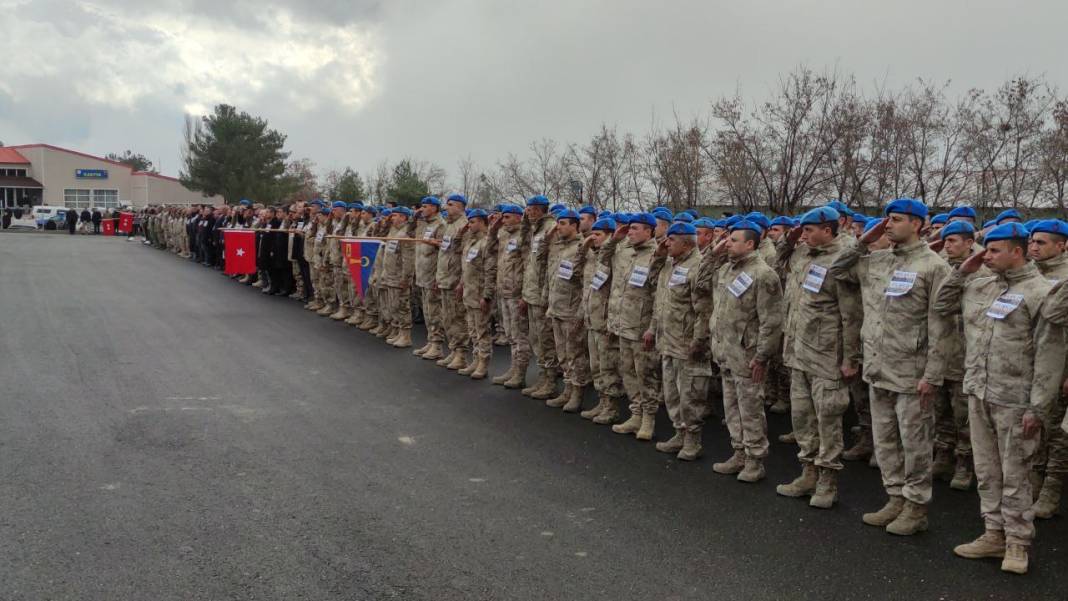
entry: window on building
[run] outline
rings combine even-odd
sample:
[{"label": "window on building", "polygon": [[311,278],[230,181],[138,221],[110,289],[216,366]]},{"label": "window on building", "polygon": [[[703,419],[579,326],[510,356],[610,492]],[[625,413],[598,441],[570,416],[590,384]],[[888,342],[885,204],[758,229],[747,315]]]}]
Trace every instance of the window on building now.
[{"label": "window on building", "polygon": [[26,177],[26,169],[19,169],[11,168],[9,169],[0,169],[0,176],[5,177]]},{"label": "window on building", "polygon": [[97,189],[92,191],[92,206],[111,209],[118,208],[119,206],[118,190],[113,190]]},{"label": "window on building", "polygon": [[87,189],[64,189],[64,206],[68,208],[89,208],[91,206],[91,191]]}]

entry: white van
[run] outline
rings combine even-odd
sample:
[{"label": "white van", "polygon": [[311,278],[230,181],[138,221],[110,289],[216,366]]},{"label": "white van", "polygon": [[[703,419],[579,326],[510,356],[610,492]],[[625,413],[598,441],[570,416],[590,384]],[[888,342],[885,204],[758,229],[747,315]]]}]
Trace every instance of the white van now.
[{"label": "white van", "polygon": [[42,205],[32,207],[32,216],[38,228],[43,228],[46,222],[60,215],[65,215],[67,209],[64,207],[58,207]]}]

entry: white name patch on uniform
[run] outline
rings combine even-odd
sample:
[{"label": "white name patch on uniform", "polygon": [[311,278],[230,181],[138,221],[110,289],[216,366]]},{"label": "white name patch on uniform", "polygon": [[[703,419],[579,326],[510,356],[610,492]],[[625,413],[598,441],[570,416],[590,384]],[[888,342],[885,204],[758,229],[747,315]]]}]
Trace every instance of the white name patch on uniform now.
[{"label": "white name patch on uniform", "polygon": [[559,279],[567,280],[571,280],[574,270],[574,265],[572,261],[566,261],[566,260],[559,263],[557,275]]},{"label": "white name patch on uniform", "polygon": [[599,290],[604,284],[607,280],[609,275],[606,271],[602,270],[598,270],[594,275],[591,280],[591,289],[595,290]]},{"label": "white name patch on uniform", "polygon": [[689,267],[676,266],[673,270],[668,283],[669,287],[673,287],[685,284],[689,270]]},{"label": "white name patch on uniform", "polygon": [[506,252],[511,253],[518,249],[518,240],[514,238],[509,240],[506,247]]},{"label": "white name patch on uniform", "polygon": [[728,291],[737,298],[740,298],[751,286],[754,280],[748,273],[742,271],[728,287]]},{"label": "white name patch on uniform", "polygon": [[540,246],[543,236],[540,235],[533,237],[531,245],[531,253],[536,254],[539,252]]},{"label": "white name patch on uniform", "polygon": [[986,315],[994,319],[1001,320],[1008,316],[1020,305],[1024,298],[1022,294],[1015,294],[1005,293],[993,302]]},{"label": "white name patch on uniform", "polygon": [[395,253],[397,249],[398,245],[398,240],[392,240],[387,243],[386,247],[386,251],[390,253]]},{"label": "white name patch on uniform", "polygon": [[449,249],[451,245],[452,240],[452,236],[447,235],[443,237],[441,244],[440,249],[444,251]]},{"label": "white name patch on uniform", "polygon": [[324,239],[326,232],[325,230],[319,230],[316,235],[316,242],[320,242]]},{"label": "white name patch on uniform", "polygon": [[429,240],[433,238],[434,230],[436,228],[429,227],[425,229],[423,239],[425,240]]},{"label": "white name patch on uniform", "polygon": [[807,290],[813,293],[817,293],[821,290],[827,274],[827,268],[813,264],[810,265],[805,277],[802,287]]},{"label": "white name patch on uniform", "polygon": [[476,246],[472,246],[469,250],[466,257],[466,261],[469,262],[473,261],[477,257],[480,249]]},{"label": "white name patch on uniform", "polygon": [[628,280],[628,284],[635,287],[642,287],[646,283],[650,268],[641,266],[634,266]]},{"label": "white name patch on uniform", "polygon": [[917,276],[917,272],[911,272],[895,270],[885,290],[885,295],[891,297],[897,297],[905,295],[913,288]]}]

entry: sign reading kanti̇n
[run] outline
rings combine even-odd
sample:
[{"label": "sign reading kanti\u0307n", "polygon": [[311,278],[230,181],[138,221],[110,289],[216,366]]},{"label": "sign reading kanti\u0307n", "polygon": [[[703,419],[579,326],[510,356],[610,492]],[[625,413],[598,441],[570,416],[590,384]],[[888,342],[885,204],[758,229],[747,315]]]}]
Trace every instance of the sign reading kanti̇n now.
[{"label": "sign reading kanti\u0307n", "polygon": [[78,179],[108,179],[108,171],[105,169],[75,169],[75,177]]}]

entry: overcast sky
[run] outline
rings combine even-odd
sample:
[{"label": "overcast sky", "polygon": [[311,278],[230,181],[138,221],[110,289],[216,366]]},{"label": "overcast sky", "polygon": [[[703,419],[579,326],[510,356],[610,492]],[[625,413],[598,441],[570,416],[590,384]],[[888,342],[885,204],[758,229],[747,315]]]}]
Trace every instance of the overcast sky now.
[{"label": "overcast sky", "polygon": [[366,174],[381,158],[396,159],[408,155],[437,162],[454,174],[457,157],[468,155],[486,165],[511,152],[522,154],[532,139],[548,137],[564,141],[585,141],[603,122],[644,133],[655,114],[686,116],[705,111],[711,98],[738,90],[751,100],[764,97],[778,75],[801,63],[853,73],[864,87],[904,85],[917,76],[953,82],[954,89],[993,88],[1017,73],[1042,74],[1062,88],[1068,87],[1068,5],[1062,1],[1032,2],[928,0],[864,1],[710,0],[484,1],[200,0],[126,1],[0,0],[0,138],[6,145],[45,142],[98,154],[129,149],[146,154],[165,174],[176,175],[184,113],[203,113],[217,103],[228,103],[265,118],[285,134],[294,157],[310,157],[321,170],[349,165]]}]

